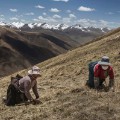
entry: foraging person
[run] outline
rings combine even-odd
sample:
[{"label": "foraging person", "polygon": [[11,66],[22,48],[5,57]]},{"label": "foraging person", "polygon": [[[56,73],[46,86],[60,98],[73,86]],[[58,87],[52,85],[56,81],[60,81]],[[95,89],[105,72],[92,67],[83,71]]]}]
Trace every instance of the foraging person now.
[{"label": "foraging person", "polygon": [[[28,75],[24,77],[19,80],[14,81],[14,79],[11,83],[8,88],[7,93],[6,105],[9,106],[14,106],[16,104],[27,101],[27,103],[39,104],[40,103],[39,96],[37,88],[37,78],[41,76],[40,73],[40,68],[36,66],[33,66],[31,70],[28,71]],[[33,94],[34,93],[36,98],[34,100],[30,93],[31,88],[33,90]]]},{"label": "foraging person", "polygon": [[112,68],[110,63],[109,62],[109,57],[105,56],[103,56],[101,60],[102,61],[91,62],[89,65],[89,78],[86,84],[91,88],[100,89],[104,88],[104,86],[103,81],[104,83],[106,79],[109,75],[109,83],[108,88],[113,91],[114,91],[114,75],[113,68]]}]

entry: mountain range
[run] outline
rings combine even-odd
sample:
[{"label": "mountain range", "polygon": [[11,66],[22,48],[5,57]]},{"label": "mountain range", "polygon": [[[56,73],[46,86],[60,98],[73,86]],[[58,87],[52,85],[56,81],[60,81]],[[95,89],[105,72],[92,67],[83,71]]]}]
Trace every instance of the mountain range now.
[{"label": "mountain range", "polygon": [[93,40],[95,38],[105,34],[106,33],[110,31],[111,30],[107,28],[103,28],[89,27],[83,27],[83,26],[79,24],[68,26],[70,25],[62,24],[52,25],[45,23],[31,23],[27,24],[20,22],[15,22],[11,23],[7,24],[9,23],[0,22],[0,23],[1,26],[5,26],[9,28],[13,28],[17,30],[29,32],[38,32],[42,30],[49,30],[59,33],[67,35],[72,39],[80,43],[81,44],[87,43],[89,41]]},{"label": "mountain range", "polygon": [[94,29],[98,29],[102,31],[102,32],[106,32],[110,29],[106,28],[102,28],[90,27],[83,27],[83,26],[78,24],[69,26],[70,25],[62,24],[52,25],[45,23],[33,23],[25,24],[27,23],[18,22],[8,23],[0,22],[1,27],[2,26],[6,26],[19,29],[23,29],[28,28],[32,29],[39,28],[47,29],[58,30],[64,30],[62,31],[69,29],[79,29],[79,30],[87,32],[94,31]]},{"label": "mountain range", "polygon": [[[16,22],[9,24],[1,22],[0,23],[0,54],[0,67],[2,71],[0,73],[0,77],[11,74],[12,73],[19,70],[26,68],[43,61],[56,56],[60,54],[64,53],[77,47],[85,44],[93,40],[94,39],[103,35],[109,31],[109,29],[105,28],[104,29],[89,27],[83,27],[80,25],[66,26],[68,25],[60,24],[55,26],[46,24],[46,23],[40,24],[42,23],[36,24],[38,23],[31,24],[27,24]],[[13,68],[15,69],[10,69]]]}]

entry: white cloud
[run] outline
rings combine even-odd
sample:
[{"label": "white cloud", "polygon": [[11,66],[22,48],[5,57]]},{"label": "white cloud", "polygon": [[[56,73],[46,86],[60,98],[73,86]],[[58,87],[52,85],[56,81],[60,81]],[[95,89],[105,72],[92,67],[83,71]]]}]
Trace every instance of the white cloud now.
[{"label": "white cloud", "polygon": [[39,22],[39,19],[34,18],[33,21],[38,22]]},{"label": "white cloud", "polygon": [[22,22],[25,22],[27,20],[21,19]]},{"label": "white cloud", "polygon": [[81,6],[78,8],[79,11],[83,11],[87,12],[96,11],[94,10],[96,9],[87,7]]},{"label": "white cloud", "polygon": [[89,26],[93,26],[96,27],[97,25],[97,21],[88,19],[80,19],[75,22],[77,23],[87,27]]},{"label": "white cloud", "polygon": [[66,17],[67,18],[63,18],[62,21],[64,24],[70,24],[71,23],[71,19]]},{"label": "white cloud", "polygon": [[43,16],[39,16],[38,19],[42,20],[46,20],[45,19]]},{"label": "white cloud", "polygon": [[15,21],[19,20],[17,19],[19,18],[13,17],[11,18],[10,19],[10,20]]},{"label": "white cloud", "polygon": [[50,11],[53,12],[57,12],[55,13],[62,11],[57,9],[57,8],[51,8]]},{"label": "white cloud", "polygon": [[109,15],[113,15],[115,13],[111,12],[108,12]]},{"label": "white cloud", "polygon": [[52,0],[55,1],[60,2],[58,1],[67,2],[70,0]]},{"label": "white cloud", "polygon": [[65,12],[70,13],[71,13],[71,10],[68,10]]},{"label": "white cloud", "polygon": [[0,22],[1,21],[5,20],[5,18],[0,18]]},{"label": "white cloud", "polygon": [[75,18],[77,17],[73,14],[69,14],[69,17],[71,18]]},{"label": "white cloud", "polygon": [[16,15],[17,18],[23,17],[22,13],[21,15]]},{"label": "white cloud", "polygon": [[15,9],[10,9],[11,12],[17,12],[19,10]]},{"label": "white cloud", "polygon": [[4,17],[4,15],[0,15],[0,17]]},{"label": "white cloud", "polygon": [[46,16],[48,14],[44,12],[43,15]]},{"label": "white cloud", "polygon": [[43,9],[46,7],[40,5],[38,5],[34,7],[38,8]]},{"label": "white cloud", "polygon": [[114,24],[114,22],[110,22],[103,20],[99,20],[99,23],[103,25],[104,26],[108,26],[110,24]]},{"label": "white cloud", "polygon": [[53,24],[57,23],[57,19],[56,21],[55,19],[51,17],[47,17],[39,16],[38,18],[34,18],[33,21],[43,23],[47,23],[50,24],[48,23]]},{"label": "white cloud", "polygon": [[56,19],[57,17],[58,19],[61,18],[61,16],[56,14],[52,17]]},{"label": "white cloud", "polygon": [[108,27],[111,28],[109,27],[114,28],[116,23],[115,22],[111,22],[103,20],[98,20],[84,19],[78,19],[80,20],[76,20],[75,23],[80,24],[85,27],[92,27],[101,28]]},{"label": "white cloud", "polygon": [[34,13],[32,12],[24,14],[29,16],[30,15],[34,15]]}]

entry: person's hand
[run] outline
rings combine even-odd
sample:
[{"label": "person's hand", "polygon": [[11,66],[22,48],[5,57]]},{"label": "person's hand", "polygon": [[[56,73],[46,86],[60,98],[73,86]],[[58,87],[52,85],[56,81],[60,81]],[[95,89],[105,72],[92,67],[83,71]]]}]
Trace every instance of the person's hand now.
[{"label": "person's hand", "polygon": [[111,92],[115,92],[114,88],[112,86],[110,89]]},{"label": "person's hand", "polygon": [[98,89],[99,84],[98,80],[94,80],[94,85],[96,90],[99,89],[99,87]]},{"label": "person's hand", "polygon": [[38,99],[34,99],[32,103],[34,104],[32,105],[41,104],[43,103]]},{"label": "person's hand", "polygon": [[105,92],[108,92],[109,91],[109,87],[107,86],[106,86],[103,88]]}]

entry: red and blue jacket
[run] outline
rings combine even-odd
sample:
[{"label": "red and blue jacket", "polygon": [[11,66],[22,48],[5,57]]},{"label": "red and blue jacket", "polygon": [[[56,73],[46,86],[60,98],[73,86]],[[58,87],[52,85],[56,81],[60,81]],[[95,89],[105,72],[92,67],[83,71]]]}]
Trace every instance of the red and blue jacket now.
[{"label": "red and blue jacket", "polygon": [[98,79],[104,80],[109,76],[110,79],[113,80],[114,80],[114,74],[113,69],[110,65],[107,70],[103,70],[101,65],[97,64],[96,64],[94,68],[94,77],[96,78],[100,78]]}]

